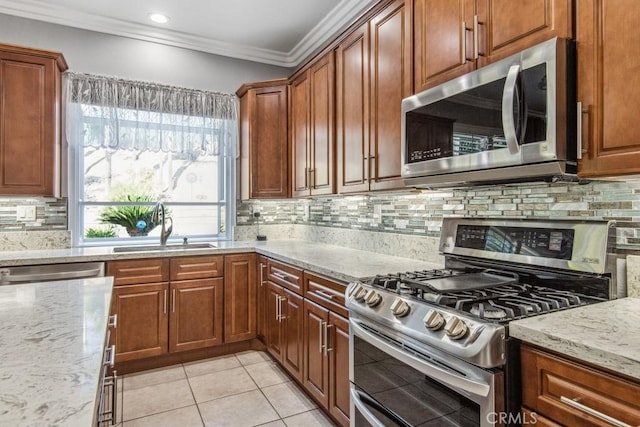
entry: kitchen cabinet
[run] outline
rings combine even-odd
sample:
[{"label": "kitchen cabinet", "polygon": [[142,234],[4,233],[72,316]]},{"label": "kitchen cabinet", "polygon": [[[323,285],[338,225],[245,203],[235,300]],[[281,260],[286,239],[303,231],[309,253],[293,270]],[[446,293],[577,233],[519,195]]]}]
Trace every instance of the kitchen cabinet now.
[{"label": "kitchen cabinet", "polygon": [[349,332],[346,309],[344,305],[344,285],[332,281],[306,272],[304,276],[305,299],[304,304],[304,356],[303,387],[343,426],[349,425],[349,406],[350,402],[349,385]]},{"label": "kitchen cabinet", "polygon": [[352,31],[336,48],[336,99],[337,189],[339,193],[347,193],[398,188],[403,187],[401,177],[400,140],[401,100],[412,92],[411,39],[410,20],[403,1],[394,1],[372,17],[369,21]]},{"label": "kitchen cabinet", "polygon": [[256,337],[257,331],[257,307],[256,258],[255,254],[242,254],[238,255],[227,255],[224,259],[224,305],[225,309],[224,334],[224,342],[227,343],[248,340]]},{"label": "kitchen cabinet", "polygon": [[118,314],[118,327],[115,331],[116,362],[122,362],[218,345],[223,343],[223,304],[224,268],[222,256],[194,256],[169,259],[150,259],[115,261],[107,263],[107,274],[114,277],[114,291],[112,303],[112,314]]},{"label": "kitchen cabinet", "polygon": [[289,117],[290,139],[292,154],[292,195],[295,197],[331,194],[335,192],[334,165],[334,145],[335,69],[334,52],[330,51],[292,79],[290,87],[290,108]]},{"label": "kitchen cabinet", "polygon": [[0,195],[41,196],[58,196],[60,188],[61,96],[61,75],[68,67],[61,53],[0,44]]},{"label": "kitchen cabinet", "polygon": [[522,400],[525,412],[538,414],[549,425],[557,425],[604,426],[612,425],[601,416],[611,417],[629,425],[638,425],[640,421],[640,384],[618,376],[538,349],[524,344],[521,350],[522,384],[523,393]]},{"label": "kitchen cabinet", "polygon": [[107,264],[107,275],[115,277],[111,308],[111,315],[117,314],[118,326],[114,331],[111,338],[116,347],[116,362],[121,362],[149,357],[162,355],[168,351],[169,327],[168,305],[169,279],[169,260],[165,259],[157,260],[132,260],[111,262]]},{"label": "kitchen cabinet", "polygon": [[272,354],[293,377],[300,381],[302,377],[303,364],[303,309],[302,284],[302,271],[296,268],[269,258],[266,269],[267,276],[266,340],[267,351]]},{"label": "kitchen cabinet", "polygon": [[578,163],[578,174],[581,178],[640,173],[640,126],[636,112],[640,106],[640,59],[632,53],[633,47],[640,45],[640,32],[632,30],[640,25],[640,10],[636,1],[630,0],[603,1],[599,0],[581,0],[576,3],[576,32],[578,65],[577,98],[582,104],[582,158]]},{"label": "kitchen cabinet", "polygon": [[271,281],[268,281],[267,320],[267,350],[296,380],[301,381],[302,375],[303,352],[302,348],[303,342],[303,297]]},{"label": "kitchen cabinet", "polygon": [[282,79],[242,86],[236,93],[240,98],[240,142],[241,150],[240,173],[240,193],[242,199],[255,198],[285,198],[290,195],[289,174],[289,149],[287,131],[287,79]]},{"label": "kitchen cabinet", "polygon": [[508,0],[413,0],[414,64],[414,89],[417,93],[483,66],[501,59],[553,37],[573,38],[573,0],[525,0],[516,2]]}]

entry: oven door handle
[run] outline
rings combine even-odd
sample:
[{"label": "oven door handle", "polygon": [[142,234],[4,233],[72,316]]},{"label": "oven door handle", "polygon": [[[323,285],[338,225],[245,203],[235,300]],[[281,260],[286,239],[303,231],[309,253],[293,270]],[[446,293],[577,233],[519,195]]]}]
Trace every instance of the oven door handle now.
[{"label": "oven door handle", "polygon": [[377,419],[376,416],[365,406],[367,405],[371,406],[392,420],[398,425],[404,427],[413,427],[393,412],[390,411],[378,402],[371,398],[367,395],[357,390],[353,386],[350,392],[352,401],[355,407],[370,424],[375,427],[386,427],[384,423]]},{"label": "oven door handle", "polygon": [[401,350],[394,346],[389,344],[362,328],[354,319],[350,319],[349,322],[354,334],[364,340],[417,370],[424,373],[432,378],[449,385],[477,396],[487,397],[491,391],[491,385],[483,382],[479,382],[465,377],[461,375],[457,375],[432,364],[428,360],[419,358],[413,355]]}]

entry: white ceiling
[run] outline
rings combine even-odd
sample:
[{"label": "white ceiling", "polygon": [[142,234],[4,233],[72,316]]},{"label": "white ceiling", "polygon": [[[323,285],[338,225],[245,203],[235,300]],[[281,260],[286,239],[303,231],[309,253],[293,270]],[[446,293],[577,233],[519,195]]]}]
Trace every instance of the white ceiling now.
[{"label": "white ceiling", "polygon": [[[0,0],[0,13],[133,38],[285,67],[294,67],[377,1],[371,0],[127,0]],[[170,16],[168,24],[156,24],[147,19],[151,12],[160,12]]]}]

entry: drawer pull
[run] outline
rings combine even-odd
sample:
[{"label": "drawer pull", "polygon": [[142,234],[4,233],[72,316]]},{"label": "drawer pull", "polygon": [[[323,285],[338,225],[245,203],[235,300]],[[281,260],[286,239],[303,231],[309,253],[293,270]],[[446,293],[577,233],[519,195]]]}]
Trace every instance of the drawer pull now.
[{"label": "drawer pull", "polygon": [[103,365],[107,365],[111,367],[112,369],[115,365],[116,349],[115,344],[105,350],[104,360]]},{"label": "drawer pull", "polygon": [[321,296],[325,298],[331,299],[331,300],[337,297],[337,295],[329,293],[325,291],[321,290],[315,290],[314,292]]},{"label": "drawer pull", "polygon": [[111,328],[117,328],[117,314],[115,314],[109,317],[108,327]]},{"label": "drawer pull", "polygon": [[560,399],[562,402],[578,410],[588,414],[613,425],[617,427],[632,427],[632,426],[600,412],[583,404],[579,403],[579,398],[571,399],[561,395]]}]

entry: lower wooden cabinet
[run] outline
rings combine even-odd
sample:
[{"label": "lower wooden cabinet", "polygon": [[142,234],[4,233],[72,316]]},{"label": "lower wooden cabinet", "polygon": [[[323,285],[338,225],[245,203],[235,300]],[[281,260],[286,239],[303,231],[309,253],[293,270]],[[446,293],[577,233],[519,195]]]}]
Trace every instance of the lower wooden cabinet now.
[{"label": "lower wooden cabinet", "polygon": [[255,254],[241,254],[237,255],[226,255],[224,261],[224,324],[224,342],[228,343],[248,340],[256,337],[256,318],[257,314],[256,297],[257,286],[255,278],[256,268],[256,259]]},{"label": "lower wooden cabinet", "polygon": [[[523,344],[521,355],[521,365],[523,394],[522,399],[525,413],[535,414],[547,425],[585,426],[610,426],[618,419],[620,425],[640,425],[640,384],[618,376],[549,353]],[[605,421],[607,417],[611,418],[609,422]]]},{"label": "lower wooden cabinet", "polygon": [[118,315],[118,326],[112,335],[112,342],[116,347],[116,362],[121,362],[162,355],[168,351],[168,292],[169,286],[168,282],[119,286],[115,286],[113,291],[111,312]]},{"label": "lower wooden cabinet", "polygon": [[170,283],[171,294],[170,299],[169,352],[185,351],[222,344],[223,340],[223,294],[224,278],[217,278],[199,279],[175,282]]},{"label": "lower wooden cabinet", "polygon": [[282,364],[282,365],[292,376],[301,382],[303,370],[303,297],[270,281],[267,284],[267,295],[266,318],[267,351]]},{"label": "lower wooden cabinet", "polygon": [[349,387],[349,343],[348,320],[309,300],[305,299],[304,304],[304,366],[303,385],[308,392],[344,426],[349,425],[349,406],[350,402]]}]

